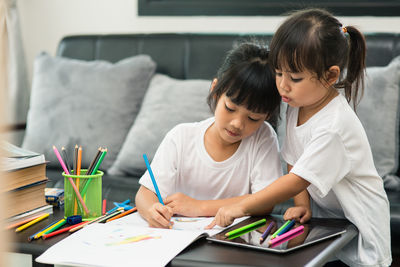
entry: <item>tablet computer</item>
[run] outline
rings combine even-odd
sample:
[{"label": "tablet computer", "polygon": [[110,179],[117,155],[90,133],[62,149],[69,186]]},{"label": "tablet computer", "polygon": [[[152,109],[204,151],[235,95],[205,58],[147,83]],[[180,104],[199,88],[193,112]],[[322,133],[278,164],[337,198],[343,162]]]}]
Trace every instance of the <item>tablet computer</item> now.
[{"label": "tablet computer", "polygon": [[[282,216],[276,216],[272,215],[266,217],[266,223],[246,233],[228,237],[225,234],[231,231],[259,220],[260,218],[252,217],[215,235],[207,238],[207,240],[224,244],[255,249],[277,253],[284,253],[292,251],[342,234],[346,232],[346,228],[341,225],[326,225],[309,223],[303,224],[304,228],[288,238],[274,244],[270,245],[271,235],[285,223]],[[273,221],[275,224],[270,233],[263,242],[260,242],[260,238],[268,226]],[[296,222],[292,229],[300,226],[300,224]]]}]

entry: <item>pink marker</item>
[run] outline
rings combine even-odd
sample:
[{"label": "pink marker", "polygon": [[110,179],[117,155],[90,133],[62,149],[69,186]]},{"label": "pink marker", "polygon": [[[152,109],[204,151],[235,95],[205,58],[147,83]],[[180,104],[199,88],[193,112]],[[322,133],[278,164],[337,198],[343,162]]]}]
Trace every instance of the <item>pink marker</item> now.
[{"label": "pink marker", "polygon": [[[82,205],[83,208],[88,215],[89,211],[84,202],[79,192],[79,191],[76,186],[71,177],[68,177],[69,180],[79,200]],[[61,156],[56,147],[53,144],[53,149],[55,154],[59,161],[64,171],[67,175],[71,175],[70,174],[64,162],[63,161]]]}]

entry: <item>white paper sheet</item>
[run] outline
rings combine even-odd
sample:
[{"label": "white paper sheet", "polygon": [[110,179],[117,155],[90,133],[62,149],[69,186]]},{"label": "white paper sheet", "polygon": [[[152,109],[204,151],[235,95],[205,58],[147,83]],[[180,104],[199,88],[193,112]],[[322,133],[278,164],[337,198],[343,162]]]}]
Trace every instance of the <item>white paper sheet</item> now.
[{"label": "white paper sheet", "polygon": [[[174,224],[173,229],[166,229],[150,228],[137,212],[117,220],[107,223],[99,223],[90,225],[69,236],[51,247],[35,260],[39,263],[54,264],[76,266],[164,266],[184,249],[203,234],[206,233],[212,235],[225,229],[220,227],[209,230],[203,229],[212,221],[213,217],[197,217],[193,218],[185,217],[173,217]],[[241,218],[235,221],[236,224],[246,218]]]}]

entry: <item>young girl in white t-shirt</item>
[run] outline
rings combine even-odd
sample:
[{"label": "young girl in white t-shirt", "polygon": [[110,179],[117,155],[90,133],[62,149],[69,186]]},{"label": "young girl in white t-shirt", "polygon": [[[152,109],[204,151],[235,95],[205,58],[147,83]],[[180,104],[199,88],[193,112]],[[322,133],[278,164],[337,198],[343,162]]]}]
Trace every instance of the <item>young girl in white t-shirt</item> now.
[{"label": "young girl in white t-shirt", "polygon": [[[296,219],[302,223],[308,220],[311,216],[318,217],[346,218],[358,228],[359,235],[339,252],[338,259],[351,266],[387,266],[391,264],[389,203],[382,182],[375,168],[371,151],[366,134],[356,114],[348,103],[352,100],[355,108],[364,76],[366,45],[363,35],[355,28],[351,26],[345,27],[328,12],[318,9],[307,9],[292,14],[278,29],[271,41],[270,61],[276,72],[276,84],[283,101],[288,104],[286,134],[282,155],[288,166],[289,173],[281,177],[261,191],[251,195],[237,204],[221,208],[210,226],[217,225],[226,226],[232,223],[233,219],[247,215],[258,215],[268,213],[273,206],[290,198],[294,197],[295,207],[289,208],[284,215],[284,219]],[[337,90],[343,88],[344,96]]]},{"label": "young girl in white t-shirt", "polygon": [[208,104],[214,113],[213,117],[200,122],[180,124],[168,132],[158,149],[151,164],[165,206],[159,202],[148,172],[143,175],[139,182],[141,186],[136,196],[136,205],[141,216],[153,227],[169,228],[172,214],[187,216],[214,216],[221,206],[241,201],[248,194],[257,192],[282,175],[277,137],[274,130],[266,120],[276,119],[281,101],[275,82],[274,74],[268,63],[268,51],[265,47],[251,43],[243,43],[229,52],[215,79],[213,80],[208,98]]}]

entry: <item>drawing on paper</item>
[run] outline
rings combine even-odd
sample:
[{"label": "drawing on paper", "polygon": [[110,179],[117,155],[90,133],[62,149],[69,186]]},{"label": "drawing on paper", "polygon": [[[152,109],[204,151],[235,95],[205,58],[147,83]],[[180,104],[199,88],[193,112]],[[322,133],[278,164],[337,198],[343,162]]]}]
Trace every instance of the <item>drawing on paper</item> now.
[{"label": "drawing on paper", "polygon": [[153,239],[159,239],[162,237],[160,236],[142,235],[136,235],[138,236],[128,237],[122,240],[117,242],[110,243],[104,244],[107,246],[114,246],[126,244],[135,243],[146,240]]}]

